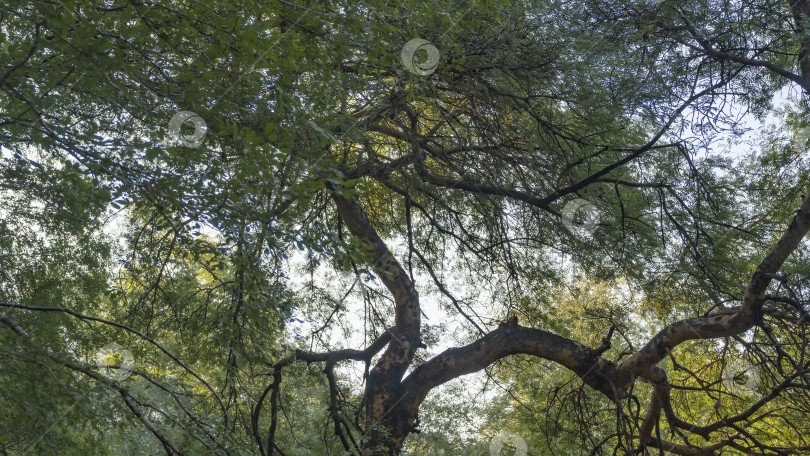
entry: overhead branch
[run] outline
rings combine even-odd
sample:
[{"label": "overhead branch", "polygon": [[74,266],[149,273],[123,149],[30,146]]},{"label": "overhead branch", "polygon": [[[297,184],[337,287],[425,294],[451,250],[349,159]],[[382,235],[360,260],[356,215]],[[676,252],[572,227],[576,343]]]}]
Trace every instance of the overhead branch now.
[{"label": "overhead branch", "polygon": [[399,343],[390,345],[377,367],[385,366],[386,369],[394,369],[401,376],[410,364],[416,349],[420,344],[420,328],[421,318],[418,294],[407,273],[390,251],[373,226],[358,202],[336,195],[333,199],[341,218],[353,235],[369,243],[373,253],[373,266],[379,270],[379,275],[383,283],[393,296],[395,304],[394,317],[394,335]]},{"label": "overhead branch", "polygon": [[[681,103],[648,142],[634,149],[624,150],[626,155],[582,179],[566,187],[557,189],[544,197],[519,190],[495,185],[474,180],[467,177],[458,178],[436,175],[427,168],[423,157],[416,156],[415,167],[418,175],[426,182],[439,187],[460,190],[483,195],[502,196],[534,206],[557,215],[549,206],[554,202],[567,195],[575,193],[594,183],[602,181],[608,174],[638,158],[648,151],[669,147],[672,145],[656,145],[679,116],[697,100],[712,93],[728,82],[722,77],[719,81],[693,94]],[[378,132],[399,140],[408,142],[432,155],[439,155],[438,151],[430,145],[430,139],[411,131],[403,130],[380,124],[371,124],[367,129]],[[403,156],[397,163],[405,164],[411,161]]]},{"label": "overhead branch", "polygon": [[432,389],[451,380],[483,369],[500,359],[511,355],[520,354],[532,355],[558,363],[577,374],[587,384],[615,401],[620,395],[613,385],[612,378],[615,372],[615,364],[600,357],[592,348],[544,330],[520,326],[515,323],[506,323],[471,344],[461,347],[448,349],[415,369],[403,382],[403,388],[409,395],[410,407],[416,409]]},{"label": "overhead branch", "polygon": [[19,336],[26,336],[27,334],[20,325],[10,318],[5,315],[4,313],[0,312],[0,322],[6,325],[14,332]]},{"label": "overhead branch", "polygon": [[[728,61],[742,64],[747,66],[764,68],[776,74],[796,83],[803,88],[806,92],[810,92],[810,86],[801,75],[789,71],[769,61],[741,56],[714,48],[709,40],[699,34],[683,13],[679,12],[679,15],[684,22],[686,29],[692,37],[699,45],[703,52],[717,60]],[[804,66],[800,66],[804,71]]]},{"label": "overhead branch", "polygon": [[766,289],[784,262],[810,230],[810,195],[804,199],[787,229],[758,266],[752,276],[748,285],[739,310],[732,314],[724,314],[680,320],[666,327],[650,340],[646,345],[624,361],[619,367],[616,380],[619,386],[627,386],[650,366],[656,364],[681,343],[689,340],[708,339],[737,335],[752,327],[761,321]]},{"label": "overhead branch", "polygon": [[[276,451],[275,432],[277,427],[280,392],[282,377],[282,368],[298,360],[310,363],[323,362],[327,363],[327,375],[331,375],[331,369],[337,362],[348,360],[363,361],[367,363],[389,343],[392,338],[391,329],[385,332],[364,350],[346,349],[324,352],[313,352],[297,349],[273,364],[272,382],[264,391],[251,412],[251,426],[253,437],[259,448],[262,456],[266,454],[272,456]],[[267,451],[259,431],[259,421],[264,402],[270,393],[271,417],[267,439]],[[344,440],[344,446],[349,450],[348,444]],[[336,432],[340,432],[340,428],[336,426]]]},{"label": "overhead branch", "polygon": [[[806,0],[790,0],[790,8],[796,30],[796,35],[800,45],[797,57],[800,71],[804,81],[810,80],[810,41],[807,37],[806,22],[810,14],[810,1]],[[804,82],[802,85],[806,92],[810,93],[810,83]]]}]

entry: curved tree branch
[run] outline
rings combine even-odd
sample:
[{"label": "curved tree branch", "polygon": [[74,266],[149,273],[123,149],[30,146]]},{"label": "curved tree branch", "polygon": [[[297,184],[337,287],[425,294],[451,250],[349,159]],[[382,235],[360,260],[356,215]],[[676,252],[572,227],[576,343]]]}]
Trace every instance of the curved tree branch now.
[{"label": "curved tree branch", "polygon": [[740,309],[732,315],[719,315],[681,320],[663,329],[644,346],[620,365],[617,374],[617,387],[624,388],[631,384],[633,379],[641,375],[651,366],[659,362],[679,344],[688,340],[703,339],[732,336],[749,329],[760,322],[762,317],[762,307],[765,300],[765,292],[773,277],[787,258],[798,246],[810,229],[810,196],[804,198],[802,204],[787,229],[755,270],[744,295]]},{"label": "curved tree branch", "polygon": [[616,368],[615,364],[600,357],[597,350],[544,330],[520,326],[515,321],[501,325],[496,329],[471,344],[461,347],[448,349],[417,368],[403,381],[403,390],[410,393],[409,406],[415,410],[432,389],[455,378],[484,369],[496,361],[507,356],[517,354],[529,354],[558,363],[574,372],[590,386],[617,402],[619,397],[612,381]]}]

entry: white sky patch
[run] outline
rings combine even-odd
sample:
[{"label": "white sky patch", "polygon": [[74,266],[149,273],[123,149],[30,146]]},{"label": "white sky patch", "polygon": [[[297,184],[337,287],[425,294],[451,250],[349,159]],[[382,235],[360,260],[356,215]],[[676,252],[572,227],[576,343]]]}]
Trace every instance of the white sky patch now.
[{"label": "white sky patch", "polygon": [[[353,273],[337,273],[325,263],[321,263],[314,274],[318,286],[330,290],[336,302],[346,295],[354,282],[354,288],[346,298],[341,311],[333,317],[334,327],[325,329],[323,337],[332,350],[347,348],[363,349],[372,341],[364,339],[364,322],[366,315],[362,289],[356,284]],[[704,149],[704,157],[715,155],[729,156],[737,161],[755,151],[759,150],[763,133],[771,125],[784,125],[784,119],[779,113],[796,102],[789,87],[781,90],[774,98],[774,109],[761,121],[749,113],[743,113],[740,104],[726,105],[729,112],[739,117],[741,134],[723,132]],[[447,349],[464,345],[470,325],[456,312],[446,312],[449,300],[438,292],[427,272],[414,270],[414,279],[420,298],[423,325],[444,325],[446,329],[436,343],[417,352],[424,358],[430,359]],[[460,381],[464,386],[463,390],[476,393],[477,400],[490,400],[502,392],[490,383],[487,387],[487,377],[483,370],[454,380],[433,390],[429,397],[454,388]],[[631,308],[630,318],[641,327],[651,328],[650,334],[639,334],[636,343],[643,344],[655,331],[649,319],[636,312],[642,296],[635,292],[626,284],[619,284],[614,298]],[[498,290],[486,286],[473,307],[484,317],[495,318],[503,302],[497,299]],[[386,290],[381,284],[363,280],[365,286],[377,300],[376,305],[381,312],[386,312],[387,326],[393,325],[393,305]],[[447,288],[458,297],[464,297],[468,279],[455,275],[451,266],[450,270],[438,268],[436,272]],[[288,336],[292,339],[296,333],[309,343],[314,330],[323,325],[323,321],[308,321],[305,315],[295,315],[305,321],[290,323]],[[364,366],[361,362],[343,362],[337,370],[352,381],[351,387],[361,394]],[[556,255],[568,283],[575,281],[576,267],[566,255]],[[406,269],[407,250],[403,238],[388,244],[396,257]],[[459,437],[476,435],[483,421],[458,422]],[[294,273],[290,283],[294,290],[304,288],[305,279]],[[292,270],[300,269],[304,262],[304,254],[291,258]],[[444,265],[454,265],[454,252],[447,251]],[[323,350],[322,346],[313,349]]]},{"label": "white sky patch", "polygon": [[[333,317],[329,327],[320,334],[332,350],[347,348],[364,349],[373,341],[364,339],[364,327],[366,312],[362,288],[355,283],[355,275],[350,272],[337,273],[326,262],[321,262],[313,275],[317,286],[329,290],[335,304],[354,287],[343,302],[343,309]],[[437,341],[424,349],[418,349],[416,357],[429,360],[447,349],[465,345],[468,341],[470,324],[456,312],[446,297],[440,294],[427,272],[414,268],[414,281],[420,297],[423,328],[431,326],[440,333]],[[431,391],[429,398],[446,390],[458,389],[458,382],[464,385],[461,389],[476,397],[477,401],[489,401],[501,392],[491,384],[486,388],[487,377],[483,370],[454,380]],[[313,333],[325,323],[309,319],[299,311],[293,315],[302,320],[289,322],[287,335],[290,343],[299,335],[297,346],[309,351]],[[393,327],[393,303],[387,290],[380,281],[366,281],[367,277],[362,273],[363,282],[379,311],[387,319],[386,326]],[[365,364],[361,362],[346,361],[339,364],[336,369],[341,376],[351,380],[351,384],[342,386],[352,388],[354,393],[362,394]],[[495,317],[499,302],[493,285],[484,289],[475,303],[474,308],[482,317]],[[436,270],[446,287],[458,298],[463,296],[466,279],[449,271]],[[459,436],[471,437],[477,435],[482,420],[474,420],[470,423],[458,423]],[[389,247],[406,270],[405,240],[387,243]],[[294,290],[304,291],[309,275],[293,273],[290,285]],[[306,259],[302,252],[290,258],[291,270],[302,270]],[[314,346],[314,351],[325,351],[324,346]],[[447,252],[448,257],[455,257],[454,253]],[[454,264],[446,258],[445,264]],[[414,369],[412,365],[406,376]],[[378,360],[379,354],[372,362]]]},{"label": "white sky patch", "polygon": [[[442,332],[436,343],[418,351],[423,358],[430,359],[447,349],[464,345],[470,325],[456,312],[447,312],[448,300],[437,291],[430,276],[420,269],[415,269],[415,283],[419,292],[424,326],[440,327]],[[707,149],[705,153],[729,156],[737,160],[759,148],[759,141],[768,125],[781,125],[785,121],[777,114],[795,103],[794,88],[785,86],[774,98],[774,108],[761,122],[749,114],[741,114],[741,105],[733,104],[727,105],[728,112],[740,115],[742,128],[747,130],[738,136],[728,132],[722,133]],[[364,339],[365,302],[361,288],[356,285],[343,302],[343,307],[332,319],[339,324],[325,328],[323,336],[330,349],[351,348],[363,349],[371,342]],[[323,261],[315,273],[316,285],[331,292],[336,304],[347,293],[355,279],[353,273],[339,274]],[[485,318],[496,318],[503,302],[496,284],[490,283],[484,278],[478,285],[481,289],[473,308]],[[127,256],[123,235],[129,212],[123,210],[110,213],[104,222],[103,233],[115,241],[116,255]],[[364,281],[364,286],[369,288],[378,309],[387,317],[386,326],[393,326],[393,303],[385,301],[390,294],[379,282]],[[299,313],[294,315],[304,321],[288,323],[288,336],[292,341],[298,333],[309,342],[314,331],[325,322],[308,319],[306,315]],[[447,288],[458,297],[465,297],[468,279],[454,273],[454,268],[436,270]],[[352,386],[359,390],[365,368],[361,362],[344,362],[338,365],[339,373],[353,380]],[[303,289],[305,281],[303,275],[296,274],[295,270],[301,270],[305,260],[304,253],[298,253],[289,260],[291,275],[290,286],[295,290]],[[486,375],[481,371],[450,382],[463,382],[469,391],[480,391],[486,382]],[[403,239],[398,239],[388,245],[405,268],[406,249]],[[567,260],[565,255],[559,255],[560,267],[565,270],[569,279],[573,279],[573,263]],[[473,435],[476,424],[459,423],[459,435]],[[200,231],[211,239],[221,239],[218,232],[202,223]],[[639,296],[633,296],[629,288],[617,290],[622,300],[632,303]],[[12,150],[0,146],[0,156],[4,161],[13,158]],[[491,399],[501,391],[491,388],[477,399]],[[458,264],[453,251],[448,251],[444,262],[449,265]],[[8,218],[8,210],[0,203],[0,218]],[[434,390],[431,394],[436,394],[453,386],[449,383]],[[44,205],[39,201],[30,201],[32,208],[43,209]],[[644,318],[634,315],[638,322],[644,322]],[[320,352],[325,347],[317,346],[313,349]],[[0,190],[0,200],[5,195]]]}]

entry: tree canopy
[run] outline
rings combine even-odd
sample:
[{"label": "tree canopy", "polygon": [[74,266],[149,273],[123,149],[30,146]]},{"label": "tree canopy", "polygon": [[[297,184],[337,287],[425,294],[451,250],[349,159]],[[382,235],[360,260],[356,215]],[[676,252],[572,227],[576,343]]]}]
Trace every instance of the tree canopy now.
[{"label": "tree canopy", "polygon": [[356,455],[632,455],[807,454],[810,450],[810,249],[804,240],[810,227],[810,0],[691,0],[353,1],[7,0],[0,10],[0,454]]}]

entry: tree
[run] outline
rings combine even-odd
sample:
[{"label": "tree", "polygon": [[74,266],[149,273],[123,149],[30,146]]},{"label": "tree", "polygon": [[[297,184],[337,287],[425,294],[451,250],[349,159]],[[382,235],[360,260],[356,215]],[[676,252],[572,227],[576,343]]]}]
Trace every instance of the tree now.
[{"label": "tree", "polygon": [[[112,2],[13,0],[0,7],[0,84],[3,191],[1,323],[5,324],[2,409],[35,429],[1,438],[3,452],[47,451],[61,438],[77,444],[88,437],[71,427],[55,431],[38,421],[48,404],[28,408],[16,398],[35,398],[33,387],[17,384],[43,366],[53,372],[53,387],[92,383],[117,394],[111,419],[96,428],[98,441],[122,427],[136,433],[140,452],[161,449],[168,454],[295,454],[299,452],[394,454],[418,448],[419,412],[431,392],[467,374],[502,366],[496,376],[524,389],[536,381],[510,365],[531,372],[544,362],[558,367],[537,377],[563,397],[583,400],[548,402],[546,413],[572,406],[572,417],[541,426],[546,440],[593,430],[581,443],[587,452],[704,455],[726,451],[794,454],[807,450],[807,373],[807,247],[801,243],[810,228],[810,176],[804,143],[779,136],[804,132],[810,79],[808,2],[584,2],[326,2]],[[798,87],[787,123],[750,150],[718,151],[725,135],[741,133],[740,112],[765,118],[774,94]],[[732,379],[734,358],[751,359],[760,375],[758,400],[743,396]],[[131,365],[93,361],[95,348],[110,339],[124,340],[140,363]],[[422,319],[428,301],[449,313],[460,338]],[[341,285],[362,291],[362,316],[350,315]],[[110,211],[121,211],[120,240],[102,233]],[[315,329],[287,340],[284,330],[300,319]],[[351,361],[366,370],[358,380],[340,369]],[[81,404],[80,415],[106,417],[104,409]],[[535,429],[533,419],[516,413],[517,429]],[[324,269],[350,274],[348,280],[325,280]],[[433,354],[434,345],[458,345]],[[331,437],[317,437],[328,424]]]}]

